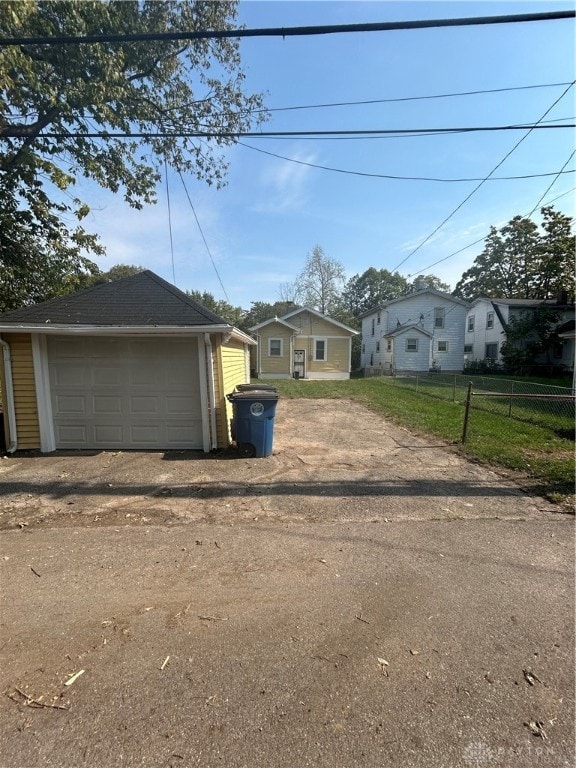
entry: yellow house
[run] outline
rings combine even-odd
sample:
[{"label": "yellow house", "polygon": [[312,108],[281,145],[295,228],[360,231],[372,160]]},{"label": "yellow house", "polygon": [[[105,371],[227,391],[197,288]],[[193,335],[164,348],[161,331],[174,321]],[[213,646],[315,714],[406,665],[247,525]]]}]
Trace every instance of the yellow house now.
[{"label": "yellow house", "polygon": [[256,345],[253,339],[148,270],[142,273],[0,315],[0,390],[3,402],[5,443],[9,452],[20,450],[97,449],[210,450],[227,447],[231,441],[229,426],[232,406],[225,397],[239,384],[249,382],[249,348]]},{"label": "yellow house", "polygon": [[351,339],[359,332],[309,307],[303,307],[294,310],[280,317],[276,317],[254,326],[250,330],[254,335],[258,343],[257,349],[251,349],[251,364],[258,378],[349,379],[351,367]]}]

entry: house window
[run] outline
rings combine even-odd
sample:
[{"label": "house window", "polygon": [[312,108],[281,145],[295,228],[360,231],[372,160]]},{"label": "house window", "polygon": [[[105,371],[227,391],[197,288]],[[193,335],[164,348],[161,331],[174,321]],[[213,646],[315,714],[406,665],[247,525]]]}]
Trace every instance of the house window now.
[{"label": "house window", "polygon": [[490,329],[494,328],[494,312],[489,312],[487,313],[486,322],[486,329]]},{"label": "house window", "polygon": [[387,339],[387,352],[391,352],[392,350],[392,339]]},{"label": "house window", "polygon": [[445,310],[442,306],[434,309],[434,328],[444,328],[445,324]]},{"label": "house window", "polygon": [[362,344],[362,353],[365,353],[365,344]]},{"label": "house window", "polygon": [[467,344],[465,345],[464,346],[464,354],[472,354],[473,352],[473,345],[471,344]]},{"label": "house window", "polygon": [[563,355],[563,344],[560,340],[560,342],[555,343],[553,349],[553,358],[556,359],[562,359]]},{"label": "house window", "polygon": [[407,339],[406,340],[406,352],[417,352],[418,350],[418,339],[416,338],[409,338]]},{"label": "house window", "polygon": [[498,355],[498,343],[486,343],[485,359],[496,360]]},{"label": "house window", "polygon": [[448,352],[448,341],[438,341],[437,344],[437,351],[440,352]]},{"label": "house window", "polygon": [[370,366],[373,366],[373,353],[371,353],[370,356]]},{"label": "house window", "polygon": [[469,332],[473,332],[474,330],[475,320],[475,316],[469,316],[467,322],[467,331]]},{"label": "house window", "polygon": [[378,312],[377,317],[377,324],[381,324],[381,314],[382,313]]},{"label": "house window", "polygon": [[378,340],[376,343],[376,351],[377,353],[380,352],[380,343]]},{"label": "house window", "polygon": [[376,319],[372,318],[371,329],[371,335],[374,336],[375,332],[375,320]]},{"label": "house window", "polygon": [[269,339],[269,357],[283,357],[283,339]]},{"label": "house window", "polygon": [[315,361],[326,361],[326,348],[327,344],[326,339],[315,339],[314,345],[315,357],[314,356]]}]

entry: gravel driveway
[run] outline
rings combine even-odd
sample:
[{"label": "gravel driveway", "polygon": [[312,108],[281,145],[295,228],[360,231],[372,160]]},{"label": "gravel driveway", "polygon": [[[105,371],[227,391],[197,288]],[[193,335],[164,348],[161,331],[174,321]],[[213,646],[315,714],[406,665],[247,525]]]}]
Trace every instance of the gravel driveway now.
[{"label": "gravel driveway", "polygon": [[248,768],[386,766],[434,768],[572,766],[574,762],[574,591],[573,520],[542,499],[527,496],[508,478],[463,460],[446,446],[423,440],[348,401],[281,400],[277,412],[274,456],[264,459],[235,459],[232,453],[219,455],[105,452],[86,455],[21,456],[0,460],[1,691],[2,737],[0,764],[4,768],[100,766],[242,766]]}]

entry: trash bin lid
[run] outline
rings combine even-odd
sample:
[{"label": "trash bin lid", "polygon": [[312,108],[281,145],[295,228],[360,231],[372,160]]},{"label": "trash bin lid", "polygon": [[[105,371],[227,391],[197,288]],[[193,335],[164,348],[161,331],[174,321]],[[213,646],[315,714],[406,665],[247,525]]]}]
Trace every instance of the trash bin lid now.
[{"label": "trash bin lid", "polygon": [[249,390],[247,391],[233,392],[227,396],[229,400],[267,400],[272,400],[276,401],[280,398],[277,392],[269,390]]},{"label": "trash bin lid", "polygon": [[236,391],[240,392],[249,391],[269,391],[276,392],[277,390],[275,386],[267,384],[261,383],[256,384],[248,383],[246,384],[240,384],[236,385]]}]

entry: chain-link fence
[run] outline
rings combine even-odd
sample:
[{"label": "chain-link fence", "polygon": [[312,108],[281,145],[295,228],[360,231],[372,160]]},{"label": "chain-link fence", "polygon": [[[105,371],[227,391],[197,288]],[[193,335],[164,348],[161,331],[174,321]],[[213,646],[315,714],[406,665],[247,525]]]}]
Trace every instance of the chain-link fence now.
[{"label": "chain-link fence", "polygon": [[462,438],[466,440],[468,427],[474,423],[475,414],[490,413],[502,419],[512,419],[542,426],[550,429],[560,436],[574,440],[575,399],[574,390],[564,387],[491,377],[424,373],[419,374],[399,373],[391,377],[394,385],[414,390],[426,395],[462,404],[466,409]]}]

